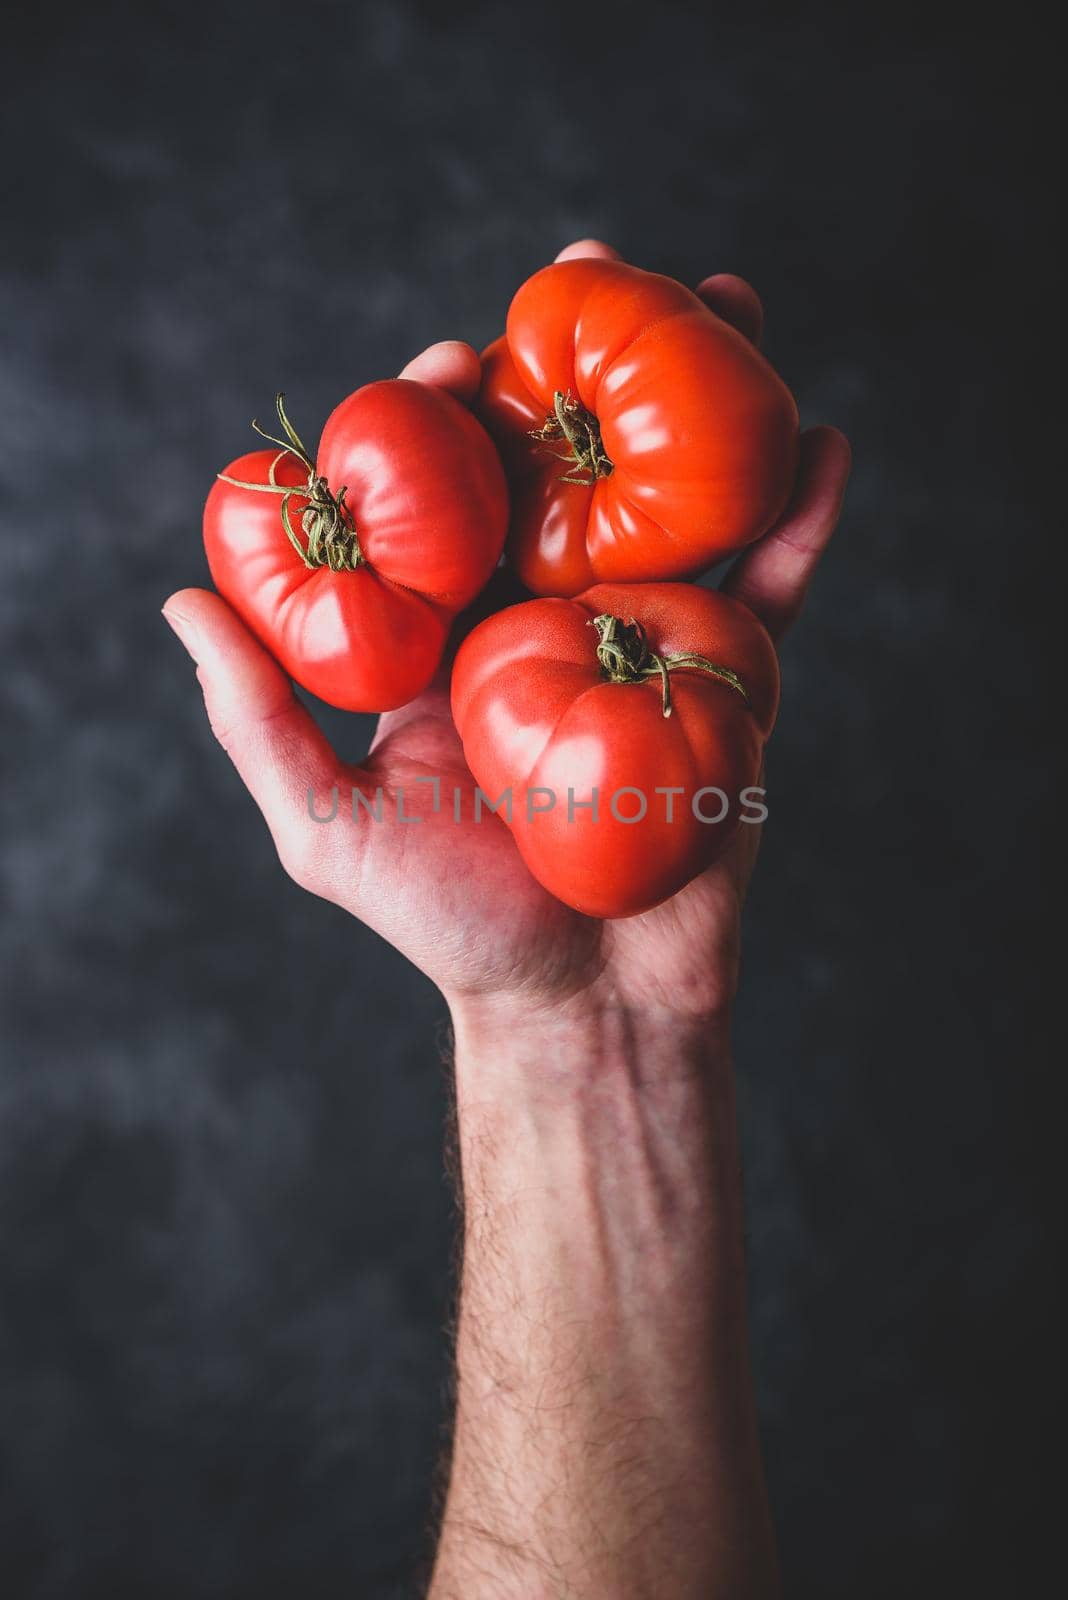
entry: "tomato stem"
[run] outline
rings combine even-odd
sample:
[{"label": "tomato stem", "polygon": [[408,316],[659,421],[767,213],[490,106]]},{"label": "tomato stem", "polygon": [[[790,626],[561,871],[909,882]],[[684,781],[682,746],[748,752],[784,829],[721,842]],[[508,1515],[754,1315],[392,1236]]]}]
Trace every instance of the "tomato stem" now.
[{"label": "tomato stem", "polygon": [[[276,395],[276,409],[285,439],[269,434],[254,418],[251,425],[255,432],[280,449],[268,468],[268,483],[260,484],[235,479],[221,473],[217,476],[224,482],[253,491],[280,495],[282,527],[302,562],[311,570],[325,565],[333,572],[354,571],[364,562],[350,508],[345,503],[346,485],[335,494],[321,475],[286,413],[283,392]],[[308,472],[307,485],[299,487],[278,484],[275,476],[278,465],[287,455],[296,459]],[[301,542],[291,520],[290,507],[295,495],[308,501],[300,517],[301,530],[306,543]]]},{"label": "tomato stem", "polygon": [[714,663],[701,655],[689,652],[661,655],[650,649],[646,632],[641,623],[632,618],[626,622],[610,614],[600,614],[587,623],[596,629],[599,639],[596,654],[606,680],[616,683],[638,683],[660,676],[662,686],[662,706],[665,719],[672,714],[670,673],[682,670],[700,671],[729,685],[748,702],[749,696],[740,678],[732,669]]},{"label": "tomato stem", "polygon": [[598,419],[568,393],[556,391],[554,395],[554,409],[540,429],[530,431],[530,437],[542,444],[565,440],[568,452],[558,453],[558,459],[570,463],[568,472],[563,475],[560,481],[592,486],[598,478],[610,475],[614,465],[606,454],[602,443]]}]

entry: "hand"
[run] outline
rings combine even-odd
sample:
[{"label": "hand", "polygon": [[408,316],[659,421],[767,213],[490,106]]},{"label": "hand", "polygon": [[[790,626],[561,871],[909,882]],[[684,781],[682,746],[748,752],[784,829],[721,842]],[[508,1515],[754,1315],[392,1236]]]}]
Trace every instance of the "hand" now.
[{"label": "hand", "polygon": [[[352,912],[397,947],[439,986],[455,1012],[518,1002],[528,1011],[573,1003],[581,1009],[661,1012],[695,1021],[723,1014],[735,987],[740,907],[757,848],[759,828],[744,826],[727,855],[663,906],[643,916],[605,924],[572,912],[547,894],[529,875],[503,822],[488,812],[473,820],[473,786],[450,715],[447,675],[410,705],[381,717],[369,758],[358,768],[341,763],[280,669],[219,596],[191,588],[168,599],[163,612],[196,660],[211,725],[264,814],[284,867],[300,885]],[[795,499],[779,525],[737,559],[723,587],[750,607],[778,640],[798,613],[817,562],[836,525],[849,468],[849,447],[840,433],[821,426],[804,433]],[[478,393],[479,358],[467,344],[434,345],[408,365],[401,375],[445,388],[467,403]],[[740,278],[719,274],[705,279],[696,291],[710,307],[756,343],[763,318],[757,294]],[[385,818],[350,817],[352,787],[385,793]],[[603,243],[582,240],[557,257],[617,255]],[[335,821],[317,824],[309,815],[308,790],[315,790],[319,815],[329,815],[333,787],[340,794]],[[462,823],[453,821],[452,786],[463,791]],[[420,820],[400,822],[392,808],[403,791],[405,814]],[[433,787],[423,779],[439,776],[441,805],[435,814]]]},{"label": "hand", "polygon": [[[473,821],[473,786],[450,715],[446,675],[414,703],[381,718],[369,759],[358,768],[341,763],[278,667],[217,595],[186,589],[169,600],[164,612],[195,658],[212,726],[263,812],[285,867],[301,885],[355,913],[411,959],[444,991],[457,1029],[456,1098],[464,1215],[464,1258],[456,1357],[457,1400],[451,1475],[431,1589],[433,1599],[667,1594],[703,1600],[770,1600],[779,1589],[746,1348],[741,1201],[727,1023],[736,977],[740,907],[757,849],[757,828],[746,825],[725,857],[663,906],[643,916],[605,924],[567,910],[529,877],[505,825],[489,813]],[[779,638],[794,618],[837,519],[849,466],[848,444],[832,428],[804,435],[796,496],[779,525],[736,560],[724,584]],[[479,358],[467,345],[439,344],[418,357],[403,374],[472,400],[480,382]],[[700,297],[754,341],[760,335],[761,304],[742,280],[721,274],[700,284]],[[382,822],[346,810],[353,787],[371,796],[380,786],[387,801]],[[323,816],[339,790],[338,816],[326,825],[308,816],[309,787]],[[608,246],[585,240],[561,254],[612,256]],[[462,791],[462,823],[453,821],[452,787]],[[388,810],[401,793],[409,823]]]}]

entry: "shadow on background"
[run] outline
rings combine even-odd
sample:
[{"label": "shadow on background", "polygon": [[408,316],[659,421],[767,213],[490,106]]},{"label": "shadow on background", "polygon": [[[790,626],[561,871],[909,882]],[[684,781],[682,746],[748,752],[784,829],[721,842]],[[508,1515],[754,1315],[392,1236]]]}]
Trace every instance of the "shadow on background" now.
[{"label": "shadow on background", "polygon": [[[659,4],[655,10],[411,4],[108,5],[23,18],[7,78],[4,421],[3,970],[8,1041],[0,1087],[0,1571],[19,1598],[407,1596],[424,1538],[443,1411],[452,1208],[441,1160],[443,1010],[428,985],[371,935],[283,878],[257,814],[208,734],[190,664],[157,615],[171,589],[207,579],[198,525],[205,490],[281,385],[309,438],[338,398],[443,336],[488,341],[518,283],[572,237],[601,235],[637,262],[695,281],[717,269],[749,275],[766,300],[769,354],[795,390],[806,422],[833,421],[852,435],[857,463],[841,535],[785,656],[786,696],[770,762],[771,820],[750,908],[739,1028],[756,1358],[773,1493],[792,1594],[821,1600],[1025,1592],[1039,1301],[1038,1093],[1044,1068],[1036,899],[1052,805],[1041,610],[1051,604],[1039,463],[1054,456],[1040,398],[1049,196],[1041,167],[1044,41],[938,21],[868,37],[851,21]],[[326,714],[344,753],[365,749],[370,721]]]}]

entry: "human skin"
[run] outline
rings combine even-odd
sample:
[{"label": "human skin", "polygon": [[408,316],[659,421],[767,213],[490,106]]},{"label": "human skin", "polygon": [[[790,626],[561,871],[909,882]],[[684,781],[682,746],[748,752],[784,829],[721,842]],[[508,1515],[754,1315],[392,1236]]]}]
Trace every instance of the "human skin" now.
[{"label": "human skin", "polygon": [[[464,1215],[453,1450],[429,1600],[764,1600],[780,1591],[764,1481],[746,1336],[742,1209],[730,1041],[742,905],[760,829],[745,825],[727,854],[667,903],[642,916],[604,924],[564,908],[529,876],[502,821],[473,815],[473,786],[450,715],[447,680],[381,720],[368,758],[357,768],[340,761],[279,668],[216,594],[187,588],[168,599],[163,613],[194,658],[212,728],[264,815],[285,870],[304,888],[349,910],[414,962],[442,990],[454,1024],[457,1124]],[[833,428],[805,432],[796,493],[780,524],[737,559],[723,584],[779,639],[798,614],[817,562],[836,525],[849,469],[849,445]],[[402,373],[472,401],[479,385],[479,358],[469,346],[447,342],[423,352]],[[697,293],[749,337],[760,337],[761,303],[743,280],[724,274],[704,280]],[[325,816],[334,786],[347,799],[352,788],[386,795],[385,819],[351,818],[345,801],[329,826],[309,817],[309,789]],[[598,241],[580,241],[560,256],[616,254]],[[453,818],[452,787],[463,792],[462,823]],[[402,790],[407,821],[389,809]]]}]

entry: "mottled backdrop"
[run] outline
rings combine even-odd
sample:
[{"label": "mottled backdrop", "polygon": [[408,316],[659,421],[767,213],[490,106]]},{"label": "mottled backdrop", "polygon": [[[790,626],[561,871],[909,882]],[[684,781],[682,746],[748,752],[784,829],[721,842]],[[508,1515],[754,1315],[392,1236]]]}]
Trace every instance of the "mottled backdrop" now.
[{"label": "mottled backdrop", "polygon": [[[19,1600],[406,1597],[423,1547],[444,1406],[452,1208],[441,1159],[443,1009],[429,986],[375,938],[283,878],[258,816],[208,732],[190,663],[157,614],[169,590],[206,579],[198,516],[213,471],[245,445],[247,419],[283,385],[310,438],[338,397],[442,337],[489,340],[517,283],[574,236],[601,235],[636,261],[693,280],[717,269],[746,273],[766,298],[769,348],[810,421],[835,421],[853,436],[858,461],[841,535],[785,658],[786,693],[771,765],[773,817],[751,906],[738,1034],[751,1242],[753,1325],[772,1486],[792,1594],[813,1600],[1026,1592],[1041,1299],[1041,920],[1050,783],[1041,616],[1056,594],[1044,557],[1039,465],[1059,449],[1041,409],[1050,199],[1041,161],[1048,44],[1017,9],[1007,39],[976,17],[887,22],[732,7],[337,3],[167,4],[28,7],[5,23],[3,340],[3,1066],[0,1085],[0,1589]],[[362,750],[369,721],[329,715],[346,754]]]}]

